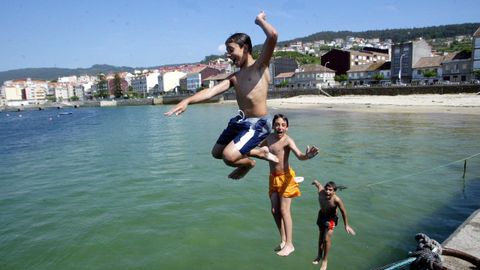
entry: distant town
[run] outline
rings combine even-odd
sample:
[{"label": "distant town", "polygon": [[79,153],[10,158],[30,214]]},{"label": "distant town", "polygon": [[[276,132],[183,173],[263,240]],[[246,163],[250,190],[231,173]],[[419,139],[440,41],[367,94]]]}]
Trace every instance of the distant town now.
[{"label": "distant town", "polygon": [[[321,40],[310,42],[297,41],[277,47],[270,65],[271,83],[270,91],[308,89],[323,89],[335,87],[382,87],[414,85],[461,84],[480,84],[480,27],[470,36],[455,36],[455,40],[461,42],[471,42],[471,49],[447,53],[436,53],[427,41],[422,38],[395,44],[389,39],[350,37],[345,39]],[[26,78],[5,81],[0,89],[0,109],[8,107],[39,106],[50,103],[79,102],[93,100],[138,99],[191,94],[213,86],[227,77],[236,70],[229,59],[220,56],[202,64],[189,64],[165,66],[158,68],[106,74],[90,74],[60,77],[51,81]],[[302,64],[293,57],[288,57],[288,53],[307,55],[318,60],[316,64]]]}]

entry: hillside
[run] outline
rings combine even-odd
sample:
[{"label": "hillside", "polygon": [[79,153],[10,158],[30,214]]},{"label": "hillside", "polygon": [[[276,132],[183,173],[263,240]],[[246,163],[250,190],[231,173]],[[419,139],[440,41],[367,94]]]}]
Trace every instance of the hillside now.
[{"label": "hillside", "polygon": [[100,73],[104,73],[117,72],[124,71],[133,72],[134,69],[130,67],[119,67],[108,65],[94,65],[89,68],[79,68],[75,69],[61,68],[29,68],[12,70],[0,72],[0,84],[7,80],[22,79],[29,78],[34,79],[53,80],[63,76],[82,75],[88,74],[91,75],[95,75]]},{"label": "hillside", "polygon": [[330,31],[319,32],[302,38],[279,42],[278,45],[284,45],[295,41],[310,42],[318,40],[327,40],[325,41],[333,40],[337,38],[360,37],[369,39],[372,38],[380,38],[380,40],[390,39],[395,43],[403,42],[416,39],[421,37],[426,40],[446,38],[462,35],[470,36],[480,27],[480,23],[466,23],[462,24],[457,24],[447,25],[416,28],[395,29],[371,30],[359,32],[343,31],[334,32]]}]

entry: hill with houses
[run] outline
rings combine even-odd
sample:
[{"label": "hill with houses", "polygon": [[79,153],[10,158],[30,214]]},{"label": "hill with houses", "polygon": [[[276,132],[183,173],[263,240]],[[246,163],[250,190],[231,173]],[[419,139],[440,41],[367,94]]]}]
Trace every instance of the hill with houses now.
[{"label": "hill with houses", "polygon": [[[480,23],[466,23],[459,24],[436,26],[417,28],[394,29],[376,30],[371,30],[359,32],[345,31],[334,32],[330,31],[319,32],[302,38],[279,42],[277,46],[281,47],[296,42],[311,42],[320,40],[329,41],[337,39],[345,39],[349,37],[361,37],[367,39],[388,39],[395,43],[409,40],[413,40],[421,37],[425,39],[443,39],[452,38],[458,36],[469,36],[479,27]],[[102,73],[106,74],[108,73],[124,71],[128,72],[132,72],[136,69],[150,69],[158,67],[137,67],[137,68],[122,66],[121,67],[103,64],[105,65],[94,65],[89,68],[79,68],[75,69],[63,68],[28,68],[11,70],[0,72],[0,84],[7,80],[22,79],[27,78],[45,80],[54,80],[59,77],[77,75],[96,75]],[[253,48],[259,48],[258,45]]]}]

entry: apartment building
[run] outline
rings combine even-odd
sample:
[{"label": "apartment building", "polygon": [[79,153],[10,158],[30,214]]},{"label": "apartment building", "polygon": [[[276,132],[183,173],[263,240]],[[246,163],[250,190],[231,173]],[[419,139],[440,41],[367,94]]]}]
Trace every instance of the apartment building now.
[{"label": "apartment building", "polygon": [[420,40],[403,43],[392,45],[391,66],[392,81],[397,83],[404,82],[408,82],[412,81],[412,73],[414,65],[423,57],[428,57],[432,56],[432,52],[431,47],[425,40],[422,39]]},{"label": "apartment building", "polygon": [[41,80],[33,80],[29,78],[23,80],[13,80],[5,81],[2,87],[2,91],[7,105],[13,106],[33,104],[41,104],[45,103],[48,91],[48,85],[47,81]]},{"label": "apartment building", "polygon": [[181,91],[189,91],[194,93],[201,87],[202,83],[201,74],[199,73],[188,73],[187,75],[181,78],[179,82],[180,86]]},{"label": "apartment building", "polygon": [[186,76],[187,74],[188,73],[174,70],[176,71],[172,71],[161,73],[158,76],[158,90],[160,93],[167,92],[175,91],[176,88],[180,86],[180,79]]},{"label": "apartment building", "polygon": [[303,88],[307,89],[312,88],[316,88],[320,89],[324,86],[334,85],[335,83],[334,76],[335,78],[335,71],[324,66],[316,64],[305,65],[301,66],[297,72],[295,72],[294,79],[292,80],[293,84],[292,87],[297,88]]},{"label": "apartment building", "polygon": [[380,62],[362,65],[358,65],[354,66],[348,71],[347,70],[348,80],[354,85],[358,85],[377,84],[381,83],[390,82],[391,78],[390,67],[390,61],[386,62]]},{"label": "apartment building", "polygon": [[321,64],[336,71],[337,74],[346,74],[348,70],[355,66],[364,65],[380,62],[385,62],[389,60],[389,56],[388,53],[370,50],[362,50],[360,51],[348,50],[333,49],[321,56]]},{"label": "apartment building", "polygon": [[286,57],[278,57],[280,58],[275,58],[271,60],[270,66],[270,70],[271,78],[273,78],[277,76],[282,73],[293,72],[297,69],[298,69],[299,66],[295,59]]},{"label": "apartment building", "polygon": [[153,94],[154,87],[159,84],[158,80],[159,74],[158,72],[147,72],[136,76],[132,78],[131,83],[131,85],[134,91],[135,91],[144,97],[145,97],[149,96]]},{"label": "apartment building", "polygon": [[187,75],[180,79],[180,90],[185,91],[196,92],[199,88],[204,87],[208,87],[209,81],[204,83],[204,79],[207,78],[218,75],[222,73],[222,71],[212,67],[208,66],[200,66],[200,67],[192,69],[192,72],[189,72]]},{"label": "apartment building", "polygon": [[472,40],[473,46],[471,63],[472,71],[476,79],[480,79],[480,26],[475,32],[473,35],[473,42]]},{"label": "apartment building", "polygon": [[474,76],[472,76],[472,53],[468,52],[460,52],[452,54],[441,63],[442,67],[442,72],[441,76],[444,81],[457,82],[468,82],[472,79],[474,79]]},{"label": "apartment building", "polygon": [[278,74],[276,77],[275,76],[273,82],[275,87],[293,87],[294,84],[293,79],[294,81],[295,72],[286,72]]}]

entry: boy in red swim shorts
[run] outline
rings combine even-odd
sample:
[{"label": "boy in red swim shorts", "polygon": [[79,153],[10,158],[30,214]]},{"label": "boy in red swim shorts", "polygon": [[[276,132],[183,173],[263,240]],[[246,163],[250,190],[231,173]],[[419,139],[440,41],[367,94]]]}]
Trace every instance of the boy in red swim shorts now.
[{"label": "boy in red swim shorts", "polygon": [[331,181],[326,183],[324,187],[318,180],[314,180],[311,184],[316,186],[318,190],[318,196],[320,207],[317,220],[317,224],[320,230],[318,244],[318,254],[316,258],[313,262],[313,264],[317,264],[322,261],[320,270],[327,270],[327,257],[331,244],[331,240],[335,226],[336,226],[338,221],[337,208],[339,208],[342,215],[346,232],[355,236],[355,231],[349,226],[346,209],[340,197],[336,193],[337,187],[335,183]]}]

